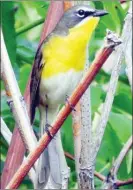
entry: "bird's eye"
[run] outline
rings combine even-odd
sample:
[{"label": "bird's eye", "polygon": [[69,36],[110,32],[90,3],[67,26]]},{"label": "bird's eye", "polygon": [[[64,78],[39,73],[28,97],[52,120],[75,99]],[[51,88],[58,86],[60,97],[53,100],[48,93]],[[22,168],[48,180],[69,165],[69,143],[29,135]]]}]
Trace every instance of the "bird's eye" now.
[{"label": "bird's eye", "polygon": [[78,11],[78,16],[80,17],[84,17],[85,15],[85,11],[81,9]]}]

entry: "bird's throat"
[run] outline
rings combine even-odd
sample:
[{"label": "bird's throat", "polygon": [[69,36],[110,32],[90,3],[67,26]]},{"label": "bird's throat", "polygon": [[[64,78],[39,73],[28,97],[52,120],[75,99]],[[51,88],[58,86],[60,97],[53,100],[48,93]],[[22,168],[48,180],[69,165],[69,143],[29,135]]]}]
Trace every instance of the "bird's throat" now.
[{"label": "bird's throat", "polygon": [[70,34],[70,35],[74,35],[78,37],[79,39],[84,40],[89,43],[91,37],[93,32],[94,32],[95,29],[98,24],[99,20],[99,18],[97,17],[89,17],[91,18],[87,18],[85,19],[81,22],[75,27],[69,30]]},{"label": "bird's throat", "polygon": [[48,78],[58,74],[67,72],[70,70],[74,70],[78,72],[82,71],[86,62],[87,56],[87,46],[90,40],[91,36],[97,25],[99,20],[98,18],[92,18],[78,26],[74,28],[69,30],[69,34],[66,36],[54,36],[54,34],[44,46],[43,51],[43,58],[45,62],[45,66],[42,72],[42,77],[44,78]]}]

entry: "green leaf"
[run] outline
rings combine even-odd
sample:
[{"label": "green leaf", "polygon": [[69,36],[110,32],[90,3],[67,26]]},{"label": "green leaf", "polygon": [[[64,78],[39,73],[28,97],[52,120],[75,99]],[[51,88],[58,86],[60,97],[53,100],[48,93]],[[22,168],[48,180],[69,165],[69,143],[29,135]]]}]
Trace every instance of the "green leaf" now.
[{"label": "green leaf", "polygon": [[[64,149],[67,153],[68,152],[73,155],[74,153],[74,148],[72,144],[73,144],[73,139],[72,124],[72,118],[70,115],[64,123],[62,128],[61,129],[61,133],[63,144]],[[69,146],[69,145],[70,141],[72,146]]]},{"label": "green leaf", "polygon": [[114,104],[112,105],[116,106],[119,110],[119,111],[123,111],[128,113],[132,115],[132,98],[123,91],[123,93],[119,93],[119,94],[115,96],[114,100]]},{"label": "green leaf", "polygon": [[132,167],[132,162],[133,154],[132,150],[133,149],[129,150],[128,155],[127,153],[126,158],[127,170],[128,175],[131,171]]},{"label": "green leaf", "polygon": [[117,0],[116,2],[116,9],[120,22],[120,30],[122,31],[123,26],[125,17],[126,16],[126,12],[122,7],[120,3],[120,0],[119,3]]},{"label": "green leaf", "polygon": [[103,96],[104,92],[102,89],[103,88],[99,85],[95,85],[97,86],[91,86],[91,101],[92,111],[92,115],[97,111],[99,107],[102,102],[102,98],[101,97]]},{"label": "green leaf", "polygon": [[[104,0],[103,2],[105,10],[106,10],[110,13],[108,14],[110,15],[106,16],[106,21],[107,21],[106,24],[109,24],[107,23],[111,24],[109,22],[110,22],[115,25],[116,32],[119,28],[120,26],[120,20],[117,13],[116,8],[116,0],[114,1],[110,1]],[[108,21],[107,20],[108,19]]]},{"label": "green leaf", "polygon": [[109,121],[109,122],[111,125],[116,134],[119,138],[122,143],[125,143],[128,139],[130,136],[132,132],[132,119],[130,118],[126,115],[124,115],[116,113],[111,112],[110,114]]},{"label": "green leaf", "polygon": [[30,64],[32,64],[34,59],[35,54],[32,49],[26,46],[19,46],[17,49],[17,59],[19,63],[20,60]]},{"label": "green leaf", "polygon": [[11,2],[6,1],[2,1],[1,4],[1,11],[2,9],[1,18],[2,29],[4,37],[4,38],[8,53],[9,56],[12,64],[15,67],[17,67],[16,62],[16,40],[15,33],[14,22],[15,24],[14,15],[15,14],[14,7],[14,3],[10,1]]},{"label": "green leaf", "polygon": [[108,175],[106,174],[108,173],[113,161],[117,156],[119,153],[122,147],[122,144],[120,140],[112,126],[113,125],[108,124],[105,131],[103,140],[97,157],[96,168],[96,170],[100,171],[101,174],[101,171],[104,175]]},{"label": "green leaf", "polygon": [[27,64],[26,64],[22,67],[21,67],[20,71],[20,75],[19,86],[22,94],[24,94],[24,93],[28,79],[31,71],[31,65]]},{"label": "green leaf", "polygon": [[103,3],[100,1],[96,1],[92,2],[94,3],[96,9],[103,9],[104,7],[103,8]]},{"label": "green leaf", "polygon": [[[42,17],[46,16],[47,11],[49,4],[49,2],[47,1],[41,1],[35,2],[37,1],[32,1],[32,5],[35,9],[36,8],[37,11],[40,16]],[[28,6],[31,6],[31,2],[26,2],[30,5]]]}]

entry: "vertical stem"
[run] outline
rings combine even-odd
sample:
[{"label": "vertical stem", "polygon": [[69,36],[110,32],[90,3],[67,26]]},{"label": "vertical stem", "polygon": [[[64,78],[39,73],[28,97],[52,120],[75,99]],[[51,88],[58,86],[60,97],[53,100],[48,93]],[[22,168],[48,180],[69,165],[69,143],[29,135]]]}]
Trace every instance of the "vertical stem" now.
[{"label": "vertical stem", "polygon": [[[9,101],[9,105],[12,111],[16,122],[20,131],[22,137],[24,141],[25,145],[29,151],[32,151],[36,146],[37,140],[35,136],[32,128],[30,124],[30,120],[29,119],[27,110],[26,105],[23,99],[15,77],[8,55],[4,41],[4,39],[2,31],[1,32],[1,45],[2,49],[1,54],[2,67],[2,71],[1,76],[2,74],[2,79],[5,85],[7,97]],[[30,133],[30,137],[29,135]]]},{"label": "vertical stem", "polygon": [[72,116],[73,124],[72,123],[73,128],[74,144],[74,152],[75,162],[76,170],[78,181],[79,183],[79,175],[80,165],[79,160],[80,160],[81,144],[81,110],[80,103],[78,103],[75,108],[76,109],[76,113],[75,111],[72,112]]},{"label": "vertical stem", "polygon": [[[76,106],[76,112],[78,109],[78,112],[74,114],[73,115],[74,121],[76,117],[79,117],[80,118],[74,126],[73,124],[74,130],[77,126],[77,128],[78,133],[75,133],[79,135],[77,136],[76,137],[74,133],[75,149],[75,155],[76,165],[78,177],[78,184],[81,189],[93,189],[94,187],[94,168],[92,167],[93,165],[91,159],[92,138],[92,133],[91,116],[91,112],[90,93],[90,86],[83,95],[81,99],[80,103],[81,104]],[[89,67],[89,60],[88,49],[88,45],[86,51],[87,55],[87,58],[84,72],[85,74]],[[89,2],[87,1],[77,1],[73,3],[76,4],[85,4],[89,5]]]},{"label": "vertical stem", "polygon": [[[90,93],[90,86],[83,95],[81,99],[81,145],[80,162],[80,174],[79,172],[80,180],[80,185],[81,189],[93,189],[94,187],[94,173],[93,160],[91,160],[92,156],[91,157],[92,141],[92,133],[91,116],[91,110]],[[89,66],[89,62],[88,60],[85,66],[85,72],[86,72]]]},{"label": "vertical stem", "polygon": [[127,64],[126,68],[126,72],[131,88],[132,91],[132,39],[131,41],[132,37],[132,0],[130,3],[130,6],[127,17],[126,16],[127,27],[129,27],[129,33],[126,34],[129,36],[127,44],[127,48],[125,50],[125,56],[126,66]]}]

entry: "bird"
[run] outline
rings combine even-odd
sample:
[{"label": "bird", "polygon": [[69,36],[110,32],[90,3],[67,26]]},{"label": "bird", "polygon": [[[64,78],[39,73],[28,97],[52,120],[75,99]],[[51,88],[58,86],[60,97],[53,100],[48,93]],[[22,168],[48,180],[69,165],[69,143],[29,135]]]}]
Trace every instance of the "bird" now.
[{"label": "bird", "polygon": [[[30,90],[30,102],[31,124],[33,124],[36,110],[37,106],[40,114],[40,130],[42,136],[46,131],[49,136],[48,129],[51,125],[55,119],[59,111],[60,105],[66,103],[66,97],[70,96],[75,88],[77,86],[83,75],[85,64],[88,58],[88,45],[92,35],[96,28],[98,24],[101,17],[109,13],[105,10],[100,10],[93,8],[88,5],[76,5],[67,10],[61,18],[53,30],[46,38],[41,44],[38,49],[35,56],[35,63],[33,67],[31,75]],[[61,188],[61,168],[58,156],[58,152],[61,145],[57,145],[61,143],[60,132],[58,132],[44,151],[39,159],[37,183],[36,188],[39,189],[43,189],[48,181],[50,174],[52,183],[56,185],[57,188]],[[62,156],[63,152],[60,153]]]}]

